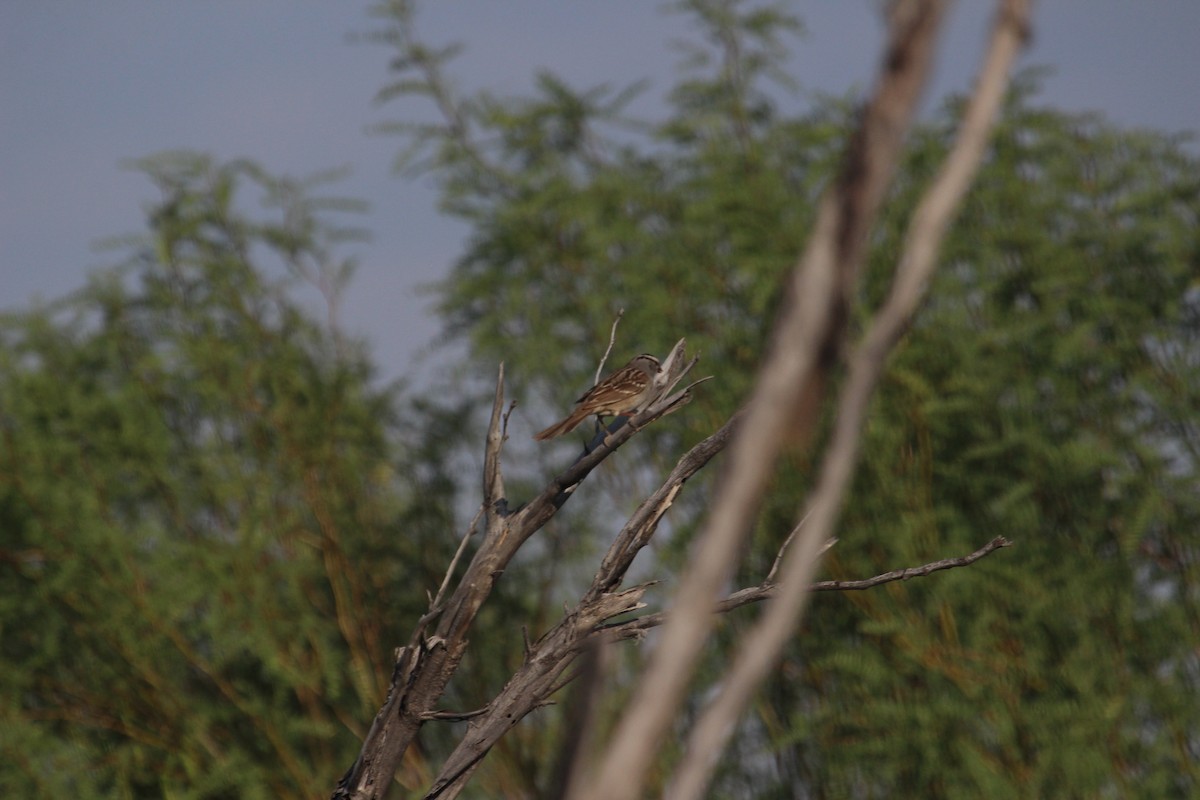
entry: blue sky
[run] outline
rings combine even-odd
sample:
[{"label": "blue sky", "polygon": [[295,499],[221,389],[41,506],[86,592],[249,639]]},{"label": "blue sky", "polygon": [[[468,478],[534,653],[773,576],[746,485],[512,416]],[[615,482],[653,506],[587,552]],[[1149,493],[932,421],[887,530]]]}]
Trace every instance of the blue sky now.
[{"label": "blue sky", "polygon": [[[12,309],[80,287],[89,269],[115,262],[116,254],[95,252],[96,240],[142,229],[142,205],[155,197],[149,183],[121,166],[122,161],[165,149],[194,148],[225,158],[249,156],[274,172],[301,175],[344,164],[353,171],[336,193],[367,199],[372,209],[361,221],[374,237],[354,250],[362,264],[341,305],[345,327],[369,340],[386,379],[401,376],[439,328],[417,287],[442,277],[459,252],[467,229],[439,215],[430,178],[400,178],[390,172],[398,141],[368,134],[369,125],[426,109],[372,105],[373,94],[386,82],[387,49],[349,42],[350,35],[370,29],[369,2],[107,0],[103,2],[0,2],[0,308]],[[440,0],[421,9],[418,27],[433,44],[460,40],[468,48],[453,72],[464,89],[486,86],[502,93],[523,93],[535,68],[549,68],[578,86],[651,79],[651,89],[639,108],[653,115],[656,98],[670,85],[676,56],[667,43],[687,32],[686,20],[644,0]],[[1200,1],[1181,0],[1045,0],[1037,4],[1034,44],[1021,63],[1053,67],[1042,99],[1067,110],[1099,110],[1116,124],[1178,132],[1200,130],[1200,101],[1194,82],[1200,71]],[[833,92],[866,89],[875,66],[881,35],[877,0],[824,0],[794,5],[810,30],[794,56],[793,71],[806,90]],[[941,53],[931,97],[966,88],[985,36],[990,2],[959,2]]]}]

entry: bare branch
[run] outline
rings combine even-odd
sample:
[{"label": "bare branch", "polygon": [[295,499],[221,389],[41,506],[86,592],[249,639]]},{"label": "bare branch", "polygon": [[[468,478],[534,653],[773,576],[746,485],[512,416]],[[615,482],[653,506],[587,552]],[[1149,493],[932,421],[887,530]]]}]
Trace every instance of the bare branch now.
[{"label": "bare branch", "polygon": [[[736,417],[682,457],[657,491],[647,498],[616,537],[591,585],[574,608],[565,610],[563,619],[534,643],[522,628],[526,652],[521,666],[484,710],[464,713],[426,709],[420,720],[469,720],[468,732],[442,766],[426,797],[452,798],[458,796],[489,749],[527,714],[551,702],[550,697],[575,678],[579,670],[571,668],[576,658],[585,651],[609,618],[639,610],[646,584],[620,591],[616,590],[639,549],[647,543],[685,482],[720,452],[731,438],[740,417]],[[607,628],[607,637],[628,638],[660,621],[664,615],[652,615]],[[744,589],[733,598],[740,605],[767,597],[769,590],[758,597],[750,598]],[[581,778],[575,768],[562,778],[572,785]],[[927,567],[897,572],[913,576]],[[436,641],[442,646],[449,645],[432,639],[423,645],[429,650]]]},{"label": "bare branch", "polygon": [[669,391],[694,365],[700,359],[698,354],[685,364],[686,338],[681,338],[672,348],[661,365],[661,371],[655,380],[663,387],[659,394]]},{"label": "bare branch", "polygon": [[825,455],[818,483],[809,503],[810,518],[795,547],[785,557],[778,597],[743,639],[734,662],[716,695],[693,729],[669,794],[675,800],[702,797],[718,756],[754,690],[776,662],[780,649],[798,625],[817,564],[819,546],[831,535],[857,459],[863,419],[890,350],[908,324],[935,264],[942,237],[980,162],[991,125],[998,112],[1011,66],[1028,30],[1029,0],[1001,0],[988,51],[974,94],[969,100],[955,145],[914,214],[889,298],[874,319],[850,363],[849,376],[840,401],[833,437]]},{"label": "bare branch", "polygon": [[510,402],[508,407],[503,414],[501,426],[501,435],[502,441],[507,441],[508,437],[507,430],[510,417],[517,406],[516,400]]},{"label": "bare branch", "polygon": [[441,609],[441,602],[453,575],[469,540],[474,534],[479,521],[484,511],[485,506],[481,505],[462,536],[458,547],[447,569],[442,582],[435,597],[430,601],[429,610],[435,613]]},{"label": "bare branch", "polygon": [[617,314],[613,322],[610,333],[610,338],[606,349],[597,367],[594,379],[593,386],[598,384],[605,364],[610,354],[615,341],[615,336],[618,324],[624,313],[624,308],[618,310]]},{"label": "bare branch", "polygon": [[[484,538],[449,598],[420,618],[406,646],[398,648],[389,691],[363,743],[359,757],[334,790],[333,798],[374,799],[383,797],[405,752],[421,727],[435,711],[435,705],[461,661],[467,646],[467,636],[480,608],[518,549],[554,516],[580,481],[642,428],[654,420],[681,407],[691,399],[688,389],[657,401],[630,421],[637,422],[609,433],[602,444],[573,463],[524,506],[515,511],[508,510],[500,465],[502,443],[503,369],[501,365],[486,444],[482,485],[486,518]],[[546,637],[531,645],[529,660],[521,673],[535,682],[525,687],[534,704],[520,698],[499,709],[495,700],[487,713],[469,723],[473,729],[500,714],[508,728],[544,700],[574,656],[574,645],[581,635],[611,616],[639,609],[644,586],[598,596],[560,631],[568,644],[554,647],[543,644]],[[430,792],[456,791],[488,746],[476,747],[469,735],[459,746],[480,755],[462,760]],[[436,618],[436,629],[427,633]]]},{"label": "bare branch", "polygon": [[[549,698],[581,673],[567,668],[580,653],[586,653],[598,640],[634,638],[663,623],[666,613],[651,614],[618,623],[600,624],[606,618],[637,609],[644,585],[616,594],[603,591],[603,576],[612,570],[614,552],[623,548],[615,541],[602,569],[582,601],[536,643],[527,646],[526,661],[484,712],[473,718],[470,730],[446,761],[426,797],[455,798],[489,749],[526,714],[550,703]],[[896,570],[859,581],[823,581],[810,587],[814,591],[865,589],[896,580],[924,576],[940,570],[967,566],[1011,543],[1001,536],[967,556],[943,559],[920,566]],[[722,613],[773,597],[778,587],[766,583],[737,591],[716,605],[713,613]],[[621,533],[644,529],[647,515],[640,510]],[[678,476],[665,482],[659,493],[675,494]],[[565,780],[570,784],[580,779],[577,763]],[[593,703],[592,693],[599,689],[589,681],[583,691]],[[655,509],[662,504],[646,502]]]},{"label": "bare branch", "polygon": [[637,554],[649,541],[663,515],[670,506],[682,485],[727,446],[742,416],[740,411],[716,432],[695,446],[681,458],[660,487],[643,502],[618,534],[602,562],[591,587],[592,592],[606,591],[619,584]]},{"label": "bare branch", "polygon": [[[807,520],[809,515],[806,513],[794,527],[778,550],[776,557],[765,579],[765,583],[772,583],[774,580],[786,551]],[[826,544],[826,549],[833,546],[837,539],[830,539]]]},{"label": "bare branch", "polygon": [[[1004,537],[996,537],[987,544],[968,555],[943,559],[919,566],[895,570],[860,580],[832,580],[813,583],[807,589],[811,592],[834,591],[861,591],[891,582],[926,576],[938,571],[969,566],[998,550],[1011,546],[1012,542]],[[713,614],[722,614],[747,605],[775,598],[778,594],[779,585],[769,580],[755,586],[744,588],[732,593],[715,605],[713,609]],[[598,630],[622,640],[635,637],[650,629],[662,625],[668,615],[660,612],[642,616],[635,619],[603,625]]]},{"label": "bare branch", "polygon": [[649,583],[618,591],[619,586],[638,551],[647,543],[684,483],[721,451],[730,439],[737,420],[736,416],[714,434],[695,446],[682,457],[660,487],[644,501],[616,537],[591,585],[572,609],[566,610],[562,619],[534,643],[526,645],[526,654],[522,664],[489,706],[488,712],[472,722],[468,732],[444,763],[429,792],[428,797],[455,797],[488,750],[521,719],[573,678],[568,669],[598,627],[608,619],[640,609],[642,596]]},{"label": "bare branch", "polygon": [[926,576],[938,571],[969,566],[999,549],[1010,547],[1013,543],[1005,537],[999,536],[967,556],[954,557],[931,562],[921,566],[896,570],[863,580],[822,581],[812,584],[809,591],[856,591],[869,589],[888,582]]}]

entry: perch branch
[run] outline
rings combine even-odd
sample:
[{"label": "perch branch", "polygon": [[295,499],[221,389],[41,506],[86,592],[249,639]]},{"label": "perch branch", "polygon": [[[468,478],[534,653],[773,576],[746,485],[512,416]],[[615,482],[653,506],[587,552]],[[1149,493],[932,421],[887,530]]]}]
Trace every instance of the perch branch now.
[{"label": "perch branch", "polygon": [[[532,501],[513,512],[508,509],[500,462],[503,441],[504,371],[501,365],[486,440],[482,478],[483,510],[486,517],[483,539],[453,591],[438,591],[449,596],[419,619],[406,646],[397,648],[389,691],[361,747],[359,757],[334,788],[333,800],[377,800],[385,795],[406,751],[424,722],[436,716],[435,706],[461,661],[467,646],[467,636],[480,608],[520,546],[550,520],[581,481],[644,426],[691,401],[689,389],[661,398],[633,419],[637,424],[626,426],[608,435],[605,442],[558,474]],[[590,611],[601,616],[582,620],[588,630],[603,619],[639,608],[640,591],[606,595]],[[551,686],[566,661],[541,676]],[[535,693],[540,698],[548,696],[544,686]]]},{"label": "perch branch", "polygon": [[574,607],[566,611],[562,619],[535,642],[526,645],[526,653],[522,664],[490,704],[485,714],[471,722],[470,729],[443,764],[426,797],[449,798],[456,797],[489,749],[521,719],[569,681],[574,674],[563,674],[579,654],[579,645],[589,641],[598,627],[613,617],[640,609],[642,595],[648,584],[622,590],[618,588],[638,551],[648,543],[663,515],[673,502],[682,486],[724,448],[731,437],[737,421],[736,416],[723,427],[688,451],[678,462],[657,490],[640,505],[611,544],[592,583]]}]

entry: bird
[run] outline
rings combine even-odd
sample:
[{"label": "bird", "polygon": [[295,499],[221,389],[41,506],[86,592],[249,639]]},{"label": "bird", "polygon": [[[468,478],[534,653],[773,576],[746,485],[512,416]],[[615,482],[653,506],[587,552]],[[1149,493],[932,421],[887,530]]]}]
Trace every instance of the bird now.
[{"label": "bird", "polygon": [[567,417],[533,436],[534,440],[543,441],[570,432],[590,415],[628,415],[638,412],[651,397],[655,387],[654,379],[661,370],[659,359],[644,353],[632,358],[627,365],[607,376],[581,396],[576,402],[574,409]]}]

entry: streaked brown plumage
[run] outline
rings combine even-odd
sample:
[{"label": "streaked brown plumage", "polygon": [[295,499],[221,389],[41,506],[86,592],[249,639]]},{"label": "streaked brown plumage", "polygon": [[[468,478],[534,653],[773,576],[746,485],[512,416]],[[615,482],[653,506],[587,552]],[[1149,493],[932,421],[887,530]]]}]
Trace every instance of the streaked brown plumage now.
[{"label": "streaked brown plumage", "polygon": [[534,435],[535,440],[546,440],[569,432],[590,416],[629,415],[638,412],[650,397],[654,387],[653,382],[660,369],[659,360],[652,355],[642,354],[632,359],[628,364],[605,378],[579,398],[571,414],[561,421]]}]

